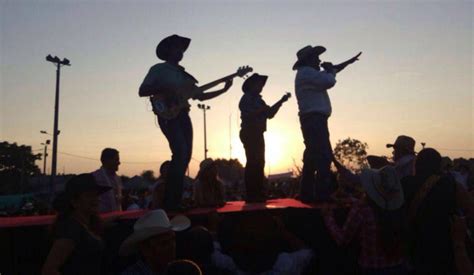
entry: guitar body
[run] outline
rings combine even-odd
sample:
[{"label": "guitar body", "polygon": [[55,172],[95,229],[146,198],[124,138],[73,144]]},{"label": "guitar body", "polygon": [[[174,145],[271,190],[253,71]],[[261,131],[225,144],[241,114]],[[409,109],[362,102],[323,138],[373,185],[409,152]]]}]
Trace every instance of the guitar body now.
[{"label": "guitar body", "polygon": [[165,119],[172,119],[178,116],[179,113],[186,107],[190,107],[189,103],[187,102],[188,98],[181,96],[175,96],[155,95],[150,97],[150,100],[154,114],[159,116]]},{"label": "guitar body", "polygon": [[248,66],[238,68],[237,72],[207,84],[200,87],[187,87],[180,90],[164,93],[159,93],[151,96],[150,100],[152,107],[154,113],[162,118],[167,119],[171,119],[176,118],[181,111],[185,108],[189,108],[190,106],[188,100],[202,93],[207,90],[209,86],[213,86],[238,76],[242,77],[253,70],[252,68]]}]

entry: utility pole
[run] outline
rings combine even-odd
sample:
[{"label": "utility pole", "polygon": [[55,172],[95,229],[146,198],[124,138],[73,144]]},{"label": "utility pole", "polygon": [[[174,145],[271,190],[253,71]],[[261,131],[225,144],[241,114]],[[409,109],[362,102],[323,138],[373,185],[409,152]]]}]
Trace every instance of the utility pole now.
[{"label": "utility pole", "polygon": [[41,143],[41,145],[44,145],[44,158],[43,171],[43,175],[46,175],[47,155],[48,157],[47,151],[47,147],[50,143],[50,140],[48,139],[44,142],[46,143]]},{"label": "utility pole", "polygon": [[233,159],[232,158],[232,140],[231,129],[232,131],[231,122],[232,114],[230,114],[229,117],[229,160]]},{"label": "utility pole", "polygon": [[60,75],[60,68],[63,66],[70,66],[70,62],[67,58],[63,58],[61,61],[57,56],[53,57],[49,54],[46,58],[46,61],[53,63],[57,67],[56,74],[56,84],[55,101],[54,118],[53,141],[52,159],[51,176],[51,195],[53,198],[55,191],[54,180],[56,175],[57,161],[57,157],[58,135],[59,134],[58,127],[58,117],[59,107]]},{"label": "utility pole", "polygon": [[204,120],[204,159],[207,159],[207,151],[208,153],[207,144],[207,140],[206,123],[206,110],[209,110],[210,108],[210,106],[203,104],[198,104],[198,108],[202,110],[203,110]]}]

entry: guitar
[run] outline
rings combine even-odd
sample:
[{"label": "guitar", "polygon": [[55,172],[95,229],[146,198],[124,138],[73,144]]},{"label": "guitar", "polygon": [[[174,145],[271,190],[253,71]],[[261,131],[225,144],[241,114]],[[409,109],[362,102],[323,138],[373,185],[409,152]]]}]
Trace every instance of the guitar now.
[{"label": "guitar", "polygon": [[182,109],[190,106],[187,101],[191,98],[197,95],[201,94],[205,91],[217,85],[222,82],[232,79],[235,77],[244,77],[248,73],[254,70],[249,66],[238,67],[238,70],[234,73],[224,77],[201,86],[193,88],[192,91],[181,92],[177,91],[171,94],[167,93],[156,94],[150,97],[153,112],[161,117],[165,119],[173,119],[179,114]]}]

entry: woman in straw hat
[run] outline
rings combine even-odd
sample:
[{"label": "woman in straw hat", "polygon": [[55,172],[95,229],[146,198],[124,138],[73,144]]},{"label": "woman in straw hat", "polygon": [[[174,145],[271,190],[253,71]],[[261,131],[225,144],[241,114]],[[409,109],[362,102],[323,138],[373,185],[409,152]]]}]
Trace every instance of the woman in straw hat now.
[{"label": "woman in straw hat", "polygon": [[112,187],[101,186],[97,184],[92,174],[82,174],[74,177],[66,183],[65,191],[58,196],[53,204],[54,207],[58,212],[57,218],[52,227],[54,241],[51,249],[42,270],[42,275],[75,274],[86,274],[90,275],[101,274],[101,260],[104,247],[104,243],[100,236],[101,230],[101,221],[98,214],[99,200],[99,195],[109,190]]},{"label": "woman in straw hat", "polygon": [[322,208],[322,214],[327,228],[330,234],[338,245],[345,245],[355,238],[359,240],[361,249],[358,262],[364,274],[406,274],[404,263],[404,257],[402,252],[401,229],[402,220],[400,208],[404,202],[404,195],[395,168],[390,166],[386,166],[378,170],[370,169],[365,169],[360,176],[360,181],[365,192],[365,197],[360,201],[355,202],[342,228],[338,226],[335,220],[331,209],[327,208]]}]

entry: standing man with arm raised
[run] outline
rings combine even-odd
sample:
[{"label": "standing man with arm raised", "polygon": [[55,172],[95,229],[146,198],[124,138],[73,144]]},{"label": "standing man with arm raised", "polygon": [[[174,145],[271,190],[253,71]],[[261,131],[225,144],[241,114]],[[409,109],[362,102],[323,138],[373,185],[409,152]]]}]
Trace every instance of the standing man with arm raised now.
[{"label": "standing man with arm raised", "polygon": [[[336,82],[335,75],[348,65],[353,63],[357,60],[361,53],[346,61],[340,64],[336,65],[326,62],[322,64],[318,56],[327,50],[322,46],[306,46],[297,52],[297,62],[293,65],[293,70],[297,70],[295,81],[295,91],[298,103],[300,120],[305,146],[300,194],[300,201],[307,203],[315,201],[313,200],[324,201],[329,200],[330,192],[330,167],[333,156],[332,148],[330,143],[328,126],[327,122],[332,110],[330,99],[327,90],[333,87]],[[317,174],[318,183],[315,189],[315,170]],[[320,66],[325,70],[321,71]]]},{"label": "standing man with arm raised", "polygon": [[[168,174],[166,179],[167,185],[165,192],[164,203],[165,210],[182,210],[181,201],[183,190],[184,175],[192,155],[192,149],[193,133],[191,120],[189,116],[190,106],[187,99],[209,100],[225,92],[232,86],[232,79],[226,79],[222,81],[216,81],[200,88],[196,86],[197,80],[182,67],[179,64],[190,43],[191,39],[175,35],[164,38],[157,46],[156,51],[157,57],[165,62],[154,65],[150,69],[139,89],[139,96],[143,97],[152,96],[152,104],[154,97],[161,97],[164,99],[153,105],[154,110],[158,117],[158,121],[161,129],[168,141],[172,153],[172,157]],[[203,93],[203,91],[211,88],[225,81],[225,88],[212,92]]]}]

